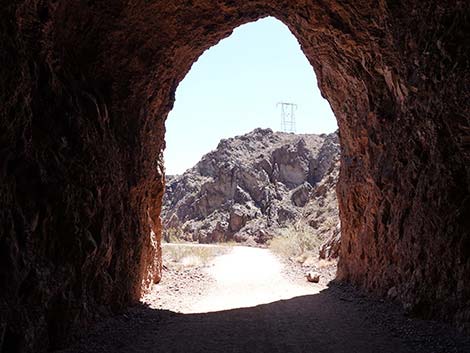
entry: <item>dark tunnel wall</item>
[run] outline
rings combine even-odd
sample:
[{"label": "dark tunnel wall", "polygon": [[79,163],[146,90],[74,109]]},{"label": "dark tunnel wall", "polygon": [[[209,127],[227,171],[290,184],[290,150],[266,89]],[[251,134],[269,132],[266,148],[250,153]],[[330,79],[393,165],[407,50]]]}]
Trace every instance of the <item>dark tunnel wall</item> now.
[{"label": "dark tunnel wall", "polygon": [[142,289],[159,280],[161,267],[159,215],[164,182],[161,151],[164,146],[164,121],[173,104],[175,88],[201,53],[227,35],[238,25],[269,15],[276,16],[290,27],[315,69],[321,91],[329,101],[338,120],[342,153],[338,194],[342,226],[342,247],[338,278],[384,296],[388,293],[418,315],[446,319],[464,327],[470,321],[469,126],[469,8],[465,1],[326,1],[322,0],[188,1],[70,1],[26,0],[0,5],[0,99],[1,103],[0,186],[0,352],[38,352],[65,345],[79,329],[88,327],[99,317],[121,309],[138,300]]}]

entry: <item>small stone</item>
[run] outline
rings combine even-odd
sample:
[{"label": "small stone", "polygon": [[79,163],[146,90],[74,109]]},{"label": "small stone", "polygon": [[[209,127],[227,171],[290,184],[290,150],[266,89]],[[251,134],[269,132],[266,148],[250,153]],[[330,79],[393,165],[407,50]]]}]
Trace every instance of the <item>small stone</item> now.
[{"label": "small stone", "polygon": [[307,282],[308,281],[314,283],[318,283],[320,279],[320,275],[316,272],[308,272],[306,275]]},{"label": "small stone", "polygon": [[394,286],[390,288],[387,293],[388,298],[392,299],[393,300],[397,298],[398,294],[398,292],[395,286]]}]

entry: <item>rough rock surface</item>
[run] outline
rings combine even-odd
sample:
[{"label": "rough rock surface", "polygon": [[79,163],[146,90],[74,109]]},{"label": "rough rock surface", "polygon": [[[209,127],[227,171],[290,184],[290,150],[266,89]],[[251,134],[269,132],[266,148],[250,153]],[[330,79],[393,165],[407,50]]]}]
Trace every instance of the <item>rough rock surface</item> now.
[{"label": "rough rock surface", "polygon": [[336,196],[336,186],[339,170],[339,146],[337,134],[324,135],[298,134],[275,132],[269,129],[257,129],[252,132],[233,138],[221,140],[216,149],[206,155],[194,166],[181,175],[172,177],[167,181],[162,210],[163,237],[167,240],[174,236],[182,239],[204,243],[228,241],[264,243],[280,233],[279,229],[301,222],[309,226],[313,237],[332,242],[326,245],[323,253],[328,257],[336,257],[339,246],[333,240],[339,241],[339,220]]},{"label": "rough rock surface", "polygon": [[441,318],[468,327],[470,320],[470,196],[469,47],[470,15],[467,1],[410,0],[405,2],[352,0],[261,0],[89,1],[13,0],[0,4],[0,124],[0,345],[2,352],[38,352],[65,344],[77,329],[89,326],[98,316],[121,309],[140,298],[142,283],[159,280],[161,264],[159,249],[160,226],[159,217],[164,183],[160,154],[164,146],[164,121],[171,108],[176,87],[202,52],[230,34],[236,26],[270,15],[282,20],[298,39],[316,73],[322,94],[328,99],[338,120],[342,153],[338,193],[342,238],[338,278],[384,296],[394,286],[397,299],[417,314]]}]

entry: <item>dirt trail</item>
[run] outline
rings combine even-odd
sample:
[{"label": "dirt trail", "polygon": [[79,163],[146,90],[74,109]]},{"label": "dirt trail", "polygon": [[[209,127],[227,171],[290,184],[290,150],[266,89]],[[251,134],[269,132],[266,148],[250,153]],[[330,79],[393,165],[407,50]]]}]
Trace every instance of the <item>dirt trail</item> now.
[{"label": "dirt trail", "polygon": [[266,249],[243,247],[234,247],[230,253],[216,258],[208,269],[209,275],[216,281],[203,299],[193,305],[188,312],[195,313],[202,313],[253,306],[290,298],[298,296],[318,293],[321,287],[307,283],[302,286],[294,283],[283,275],[283,265],[276,256]]},{"label": "dirt trail", "polygon": [[[203,273],[186,272],[188,276],[208,281],[208,286],[192,288],[181,287],[170,293],[172,301],[181,304],[172,311],[155,309],[147,305],[136,306],[125,313],[102,322],[71,349],[61,351],[66,353],[91,352],[124,352],[225,353],[245,352],[294,353],[320,352],[329,353],[343,352],[352,353],[398,353],[402,352],[437,353],[470,352],[470,338],[443,324],[407,318],[399,306],[378,300],[370,299],[348,286],[331,284],[327,286],[294,281],[286,275],[285,265],[267,250],[241,247],[236,247],[227,254],[218,256]],[[147,302],[158,301],[159,294],[147,298]],[[189,287],[198,281],[184,282]],[[167,288],[176,288],[168,283]]]}]

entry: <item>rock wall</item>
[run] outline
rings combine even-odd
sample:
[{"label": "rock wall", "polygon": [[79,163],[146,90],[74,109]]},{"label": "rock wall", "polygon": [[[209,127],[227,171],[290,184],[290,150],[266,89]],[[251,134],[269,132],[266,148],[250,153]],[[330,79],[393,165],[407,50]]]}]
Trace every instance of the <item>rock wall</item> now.
[{"label": "rock wall", "polygon": [[203,156],[197,164],[180,175],[167,180],[161,216],[163,228],[163,238],[167,241],[181,239],[206,243],[229,241],[245,242],[252,245],[265,243],[284,230],[295,225],[311,233],[311,238],[322,242],[328,240],[322,255],[336,258],[339,247],[339,217],[336,196],[336,187],[339,171],[339,141],[336,133],[317,135],[274,132],[270,129],[256,129],[249,133],[220,141],[216,149]]},{"label": "rock wall", "polygon": [[235,26],[272,14],[287,24],[299,40],[318,77],[320,89],[330,103],[338,119],[343,156],[338,191],[342,228],[342,255],[338,277],[383,295],[390,293],[417,314],[438,317],[468,325],[470,317],[469,134],[469,12],[467,1],[412,0],[408,2],[339,0],[256,0],[94,1],[14,0],[0,4],[0,100],[1,124],[0,147],[0,352],[38,352],[62,345],[78,328],[88,326],[97,316],[122,308],[138,299],[141,289],[159,277],[159,216],[163,186],[161,151],[164,146],[164,120],[173,103],[175,88],[201,53],[228,35]]}]

